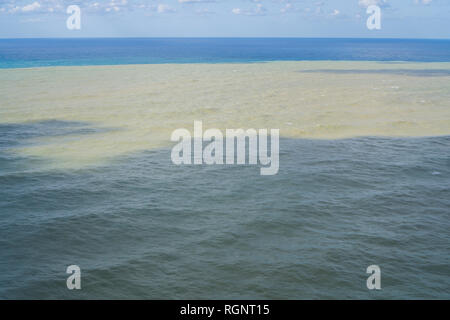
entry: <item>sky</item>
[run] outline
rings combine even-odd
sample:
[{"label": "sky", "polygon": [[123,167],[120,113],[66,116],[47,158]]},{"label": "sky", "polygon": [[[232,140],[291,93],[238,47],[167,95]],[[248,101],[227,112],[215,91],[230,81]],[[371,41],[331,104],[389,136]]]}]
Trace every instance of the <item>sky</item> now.
[{"label": "sky", "polygon": [[[333,37],[350,38],[354,37],[375,38],[441,38],[450,39],[450,0],[0,0],[0,38],[67,37]],[[369,5],[378,5],[381,9],[381,30],[369,30],[365,24],[369,16],[366,12]],[[69,5],[78,5],[81,10],[81,30],[69,30],[65,24],[70,15],[66,12]]]}]

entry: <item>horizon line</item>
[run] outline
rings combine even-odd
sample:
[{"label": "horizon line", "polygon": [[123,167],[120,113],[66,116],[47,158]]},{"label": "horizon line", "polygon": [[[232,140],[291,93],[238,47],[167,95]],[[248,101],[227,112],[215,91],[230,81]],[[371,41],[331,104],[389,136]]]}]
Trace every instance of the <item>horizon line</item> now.
[{"label": "horizon line", "polygon": [[374,37],[370,38],[364,37],[293,37],[289,36],[271,37],[256,36],[254,37],[235,37],[229,36],[207,37],[198,36],[188,37],[178,36],[180,37],[172,36],[168,37],[158,36],[145,37],[135,36],[126,37],[122,36],[118,37],[113,36],[95,37],[97,36],[88,37],[14,37],[0,38],[0,40],[36,40],[43,39],[41,40],[56,39],[66,40],[73,39],[331,39],[354,40],[440,40],[449,41],[450,38],[413,38],[391,37]]}]

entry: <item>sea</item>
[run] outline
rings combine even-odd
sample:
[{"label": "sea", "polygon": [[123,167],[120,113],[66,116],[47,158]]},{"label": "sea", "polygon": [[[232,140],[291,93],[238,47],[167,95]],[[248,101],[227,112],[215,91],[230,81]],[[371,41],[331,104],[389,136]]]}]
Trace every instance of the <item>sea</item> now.
[{"label": "sea", "polygon": [[[0,39],[0,299],[450,299],[450,40],[369,39],[219,38],[88,38],[84,39]],[[178,128],[192,129],[194,120],[201,120],[206,128],[276,128],[280,130],[279,173],[273,176],[261,176],[256,165],[175,165],[171,160],[171,132]],[[67,289],[67,267],[77,264],[81,271],[81,290]],[[367,267],[375,265],[380,268],[381,290],[369,290]]]},{"label": "sea", "polygon": [[50,66],[80,66],[103,65],[179,63],[240,63],[273,61],[326,60],[367,61],[405,61],[428,62],[450,62],[450,40],[382,39],[372,39],[298,38],[80,38],[50,38],[48,39],[0,39],[0,68],[16,68]]}]

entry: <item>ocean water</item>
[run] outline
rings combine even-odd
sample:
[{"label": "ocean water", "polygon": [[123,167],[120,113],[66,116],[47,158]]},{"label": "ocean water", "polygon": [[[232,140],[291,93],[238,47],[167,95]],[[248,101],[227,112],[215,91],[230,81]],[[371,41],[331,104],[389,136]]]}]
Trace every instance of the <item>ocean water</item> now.
[{"label": "ocean water", "polygon": [[[448,41],[328,40],[340,44],[330,51],[325,40],[254,39],[245,52],[245,40],[154,39],[108,40],[0,40],[0,155],[0,299],[46,299],[180,299],[237,298],[260,299],[450,299],[450,70]],[[178,128],[192,129],[194,119],[203,121],[204,128],[280,128],[280,170],[276,176],[260,176],[259,167],[250,165],[176,166],[171,162],[170,132]],[[81,291],[66,289],[66,267],[73,264],[81,266]],[[376,264],[381,267],[382,291],[368,291],[366,267]],[[128,42],[146,42],[143,52],[136,51],[137,60],[130,59]],[[176,57],[170,44],[192,48]],[[80,41],[74,52],[63,46],[66,41]],[[310,52],[313,58],[299,57],[299,51]],[[383,49],[376,51],[366,49],[381,43]],[[228,41],[237,41],[242,45],[230,48]],[[216,46],[205,46],[203,41],[217,41]],[[301,50],[300,42],[312,44]],[[164,59],[156,60],[155,51]]]},{"label": "ocean water", "polygon": [[0,39],[0,68],[9,68],[51,66],[84,65],[105,65],[179,63],[242,63],[268,61],[297,61],[301,60],[318,61],[328,60],[365,61],[404,61],[427,62],[450,62],[450,40],[381,39],[354,39],[242,38],[119,38],[69,39]]}]

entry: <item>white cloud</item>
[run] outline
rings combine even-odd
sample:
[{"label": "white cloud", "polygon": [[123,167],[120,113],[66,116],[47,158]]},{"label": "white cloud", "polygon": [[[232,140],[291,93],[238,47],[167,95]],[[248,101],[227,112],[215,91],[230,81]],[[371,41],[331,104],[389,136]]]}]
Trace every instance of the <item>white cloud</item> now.
[{"label": "white cloud", "polygon": [[24,12],[29,12],[34,11],[40,8],[41,6],[39,2],[33,2],[32,4],[26,5],[20,9]]},{"label": "white cloud", "polygon": [[[136,9],[139,10],[146,10],[157,11],[158,6],[155,4],[151,4],[149,0],[67,0],[0,0],[0,12],[7,12],[11,14],[26,14],[39,12],[42,13],[58,13],[66,14],[65,10],[69,4],[78,3],[83,12],[103,14],[107,14],[119,12]],[[175,10],[167,7],[162,7],[161,10],[165,12],[171,12]]]},{"label": "white cloud", "polygon": [[285,13],[293,10],[293,7],[291,3],[287,3],[284,7],[280,9],[281,14],[282,13]]},{"label": "white cloud", "polygon": [[264,15],[267,10],[263,6],[262,4],[258,3],[254,9],[250,10],[245,10],[240,8],[236,8],[232,9],[232,13],[238,15],[246,15],[251,16]]},{"label": "white cloud", "polygon": [[238,8],[233,8],[232,11],[232,13],[238,15],[242,13],[242,9]]},{"label": "white cloud", "polygon": [[165,4],[159,4],[157,7],[157,12],[160,13],[166,13],[175,12],[176,10],[170,6]]}]

